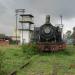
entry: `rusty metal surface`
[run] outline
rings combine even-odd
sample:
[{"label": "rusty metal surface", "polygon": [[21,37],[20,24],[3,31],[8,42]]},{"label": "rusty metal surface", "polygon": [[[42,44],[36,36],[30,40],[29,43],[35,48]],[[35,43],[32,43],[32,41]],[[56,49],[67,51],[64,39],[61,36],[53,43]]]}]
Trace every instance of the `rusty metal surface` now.
[{"label": "rusty metal surface", "polygon": [[51,43],[45,42],[47,43],[43,42],[39,42],[38,41],[37,46],[40,51],[57,51],[64,50],[66,48],[66,44],[62,42],[58,43]]}]

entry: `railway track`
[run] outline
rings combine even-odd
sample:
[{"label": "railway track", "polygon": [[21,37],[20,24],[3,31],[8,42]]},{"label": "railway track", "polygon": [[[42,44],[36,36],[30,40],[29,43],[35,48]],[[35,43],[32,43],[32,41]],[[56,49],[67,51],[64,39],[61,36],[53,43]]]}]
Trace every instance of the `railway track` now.
[{"label": "railway track", "polygon": [[32,57],[26,62],[24,63],[26,64],[23,64],[17,69],[12,70],[11,72],[6,75],[17,75],[17,73],[20,69],[21,70],[29,65],[32,61],[32,59],[36,58],[37,56],[36,55]]}]

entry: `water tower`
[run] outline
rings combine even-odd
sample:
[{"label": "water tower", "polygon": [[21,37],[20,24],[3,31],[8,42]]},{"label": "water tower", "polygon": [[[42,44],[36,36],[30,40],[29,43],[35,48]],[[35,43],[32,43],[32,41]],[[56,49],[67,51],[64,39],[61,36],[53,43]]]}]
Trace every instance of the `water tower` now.
[{"label": "water tower", "polygon": [[21,28],[19,29],[20,33],[20,42],[21,44],[30,43],[31,41],[33,30],[32,31],[31,27],[33,24],[33,18],[34,16],[30,14],[21,14],[20,17],[20,21],[19,21],[21,24]]}]

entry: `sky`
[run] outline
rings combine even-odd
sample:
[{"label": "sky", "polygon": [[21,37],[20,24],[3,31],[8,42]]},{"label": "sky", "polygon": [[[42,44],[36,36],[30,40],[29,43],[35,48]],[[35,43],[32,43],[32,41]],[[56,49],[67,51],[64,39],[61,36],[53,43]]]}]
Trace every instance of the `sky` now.
[{"label": "sky", "polygon": [[16,18],[15,20],[15,9],[19,9],[23,8],[21,9],[26,9],[26,12],[24,13],[29,13],[34,15],[34,25],[36,26],[40,26],[45,23],[45,19],[46,15],[50,15],[51,17],[51,22],[53,25],[60,24],[60,15],[64,16],[63,17],[63,26],[64,24],[63,30],[64,34],[67,30],[71,30],[72,32],[72,29],[75,25],[75,8],[74,10],[75,4],[75,0],[0,0],[0,33],[3,33],[7,35],[13,35],[15,28],[15,24],[16,26],[15,22]]}]

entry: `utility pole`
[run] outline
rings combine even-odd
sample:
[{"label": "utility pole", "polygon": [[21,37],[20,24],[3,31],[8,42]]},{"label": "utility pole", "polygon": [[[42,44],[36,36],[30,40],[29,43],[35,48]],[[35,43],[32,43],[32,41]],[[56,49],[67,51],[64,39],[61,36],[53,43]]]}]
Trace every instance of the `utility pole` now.
[{"label": "utility pole", "polygon": [[16,44],[18,44],[18,40],[17,37],[18,39],[17,35],[18,36],[17,32],[18,28],[18,24],[17,26],[18,22],[18,13],[21,12],[24,14],[25,10],[26,9],[17,9],[15,10],[16,14]]},{"label": "utility pole", "polygon": [[18,13],[16,9],[15,13],[16,11],[16,44],[18,44],[17,39],[17,23]]}]

